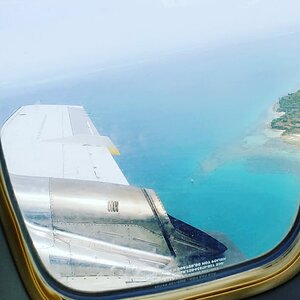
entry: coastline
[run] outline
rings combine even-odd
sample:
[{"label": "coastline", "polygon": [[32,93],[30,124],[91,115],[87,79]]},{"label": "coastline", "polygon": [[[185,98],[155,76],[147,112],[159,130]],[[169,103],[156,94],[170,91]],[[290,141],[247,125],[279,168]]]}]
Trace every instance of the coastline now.
[{"label": "coastline", "polygon": [[291,155],[300,161],[300,154],[296,155],[300,146],[300,134],[284,134],[286,130],[283,130],[272,128],[272,121],[285,115],[285,112],[278,111],[280,107],[279,98],[267,109],[262,117],[255,127],[250,130],[246,135],[239,140],[228,145],[228,146],[218,150],[199,163],[200,168],[205,174],[213,172],[221,166],[225,164],[226,162],[234,160],[238,158],[242,159],[248,157],[253,157],[263,155],[269,155],[281,157],[286,157]]},{"label": "coastline", "polygon": [[[286,99],[286,97],[290,97],[292,95],[299,93],[299,90],[294,92],[288,94],[288,95],[281,98],[275,103],[272,107],[273,118],[269,121],[269,127],[273,132],[278,134],[280,139],[284,142],[291,145],[300,147],[300,134],[296,133],[290,133],[286,131],[288,130],[273,128],[272,126],[272,122],[277,119],[281,118],[288,113],[284,111],[281,112],[279,111],[280,107],[280,99]],[[298,100],[298,98],[300,103],[300,101],[299,97],[295,99]]]},{"label": "coastline", "polygon": [[275,100],[277,101],[269,108],[268,114],[267,112],[267,117],[265,121],[264,128],[264,134],[269,138],[280,138],[284,132],[284,130],[281,130],[272,128],[271,124],[273,120],[282,117],[284,114],[284,112],[279,112],[278,110],[280,106],[279,105],[279,100]]}]

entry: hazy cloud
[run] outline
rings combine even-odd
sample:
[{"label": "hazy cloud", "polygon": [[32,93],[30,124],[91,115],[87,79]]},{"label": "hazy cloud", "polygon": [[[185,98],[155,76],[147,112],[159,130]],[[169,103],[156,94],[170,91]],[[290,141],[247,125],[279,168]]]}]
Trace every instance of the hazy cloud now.
[{"label": "hazy cloud", "polygon": [[281,1],[277,0],[252,1],[230,0],[226,1],[212,0],[127,0],[91,0],[87,1],[73,0],[48,0],[6,1],[0,0],[0,81],[3,85],[17,80],[21,81],[58,75],[67,72],[79,72],[84,69],[91,69],[118,63],[145,59],[180,49],[198,46],[199,48],[222,45],[228,43],[279,34],[298,30],[300,25],[300,2],[296,0]]}]

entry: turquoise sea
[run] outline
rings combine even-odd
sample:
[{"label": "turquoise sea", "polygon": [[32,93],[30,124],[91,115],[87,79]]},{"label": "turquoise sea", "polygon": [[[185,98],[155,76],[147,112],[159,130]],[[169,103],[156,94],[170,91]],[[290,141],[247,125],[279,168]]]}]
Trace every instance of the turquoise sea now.
[{"label": "turquoise sea", "polygon": [[[135,63],[126,64],[64,79],[59,79],[43,83],[7,88],[3,85],[0,97],[0,117],[2,123],[18,106],[35,103],[84,105],[100,133],[110,136],[122,153],[116,160],[131,184],[151,188],[156,191],[170,214],[207,232],[222,232],[238,246],[248,259],[257,256],[273,248],[286,234],[293,222],[299,205],[300,193],[300,158],[296,148],[264,136],[265,143],[257,143],[268,110],[279,97],[300,88],[300,37],[294,34],[202,51],[196,48]],[[250,144],[244,144],[246,136],[252,137]]]}]

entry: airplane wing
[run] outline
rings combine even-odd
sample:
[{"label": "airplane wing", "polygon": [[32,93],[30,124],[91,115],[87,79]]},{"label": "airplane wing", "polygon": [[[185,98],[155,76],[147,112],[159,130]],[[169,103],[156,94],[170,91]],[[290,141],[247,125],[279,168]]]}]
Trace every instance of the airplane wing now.
[{"label": "airplane wing", "polygon": [[128,182],[112,156],[120,153],[109,137],[100,135],[85,111],[83,107],[77,106],[51,105],[32,105],[22,107],[7,121],[2,130],[2,138],[4,150],[6,154],[6,162],[11,173],[19,175],[87,180],[128,185]]},{"label": "airplane wing", "polygon": [[201,261],[213,257],[222,258],[227,247],[217,240],[204,232],[168,215],[155,191],[129,185],[125,177],[112,156],[119,153],[117,149],[108,137],[100,135],[82,107],[76,106],[46,105],[34,105],[20,108],[5,124],[1,133],[1,142],[15,195],[34,245],[43,263],[51,274],[62,283],[70,287],[89,291],[103,289],[111,289],[145,284],[180,278],[185,274],[187,265],[193,266],[195,261]]}]

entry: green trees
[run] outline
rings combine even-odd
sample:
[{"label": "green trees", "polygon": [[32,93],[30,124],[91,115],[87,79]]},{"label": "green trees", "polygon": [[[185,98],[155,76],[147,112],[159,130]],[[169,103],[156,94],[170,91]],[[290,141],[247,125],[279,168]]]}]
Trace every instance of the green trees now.
[{"label": "green trees", "polygon": [[293,134],[300,134],[300,90],[294,93],[290,94],[287,95],[287,96],[280,98],[278,112],[282,112],[286,113],[282,116],[273,120],[271,123],[271,126],[273,129],[284,130],[284,135]]}]

